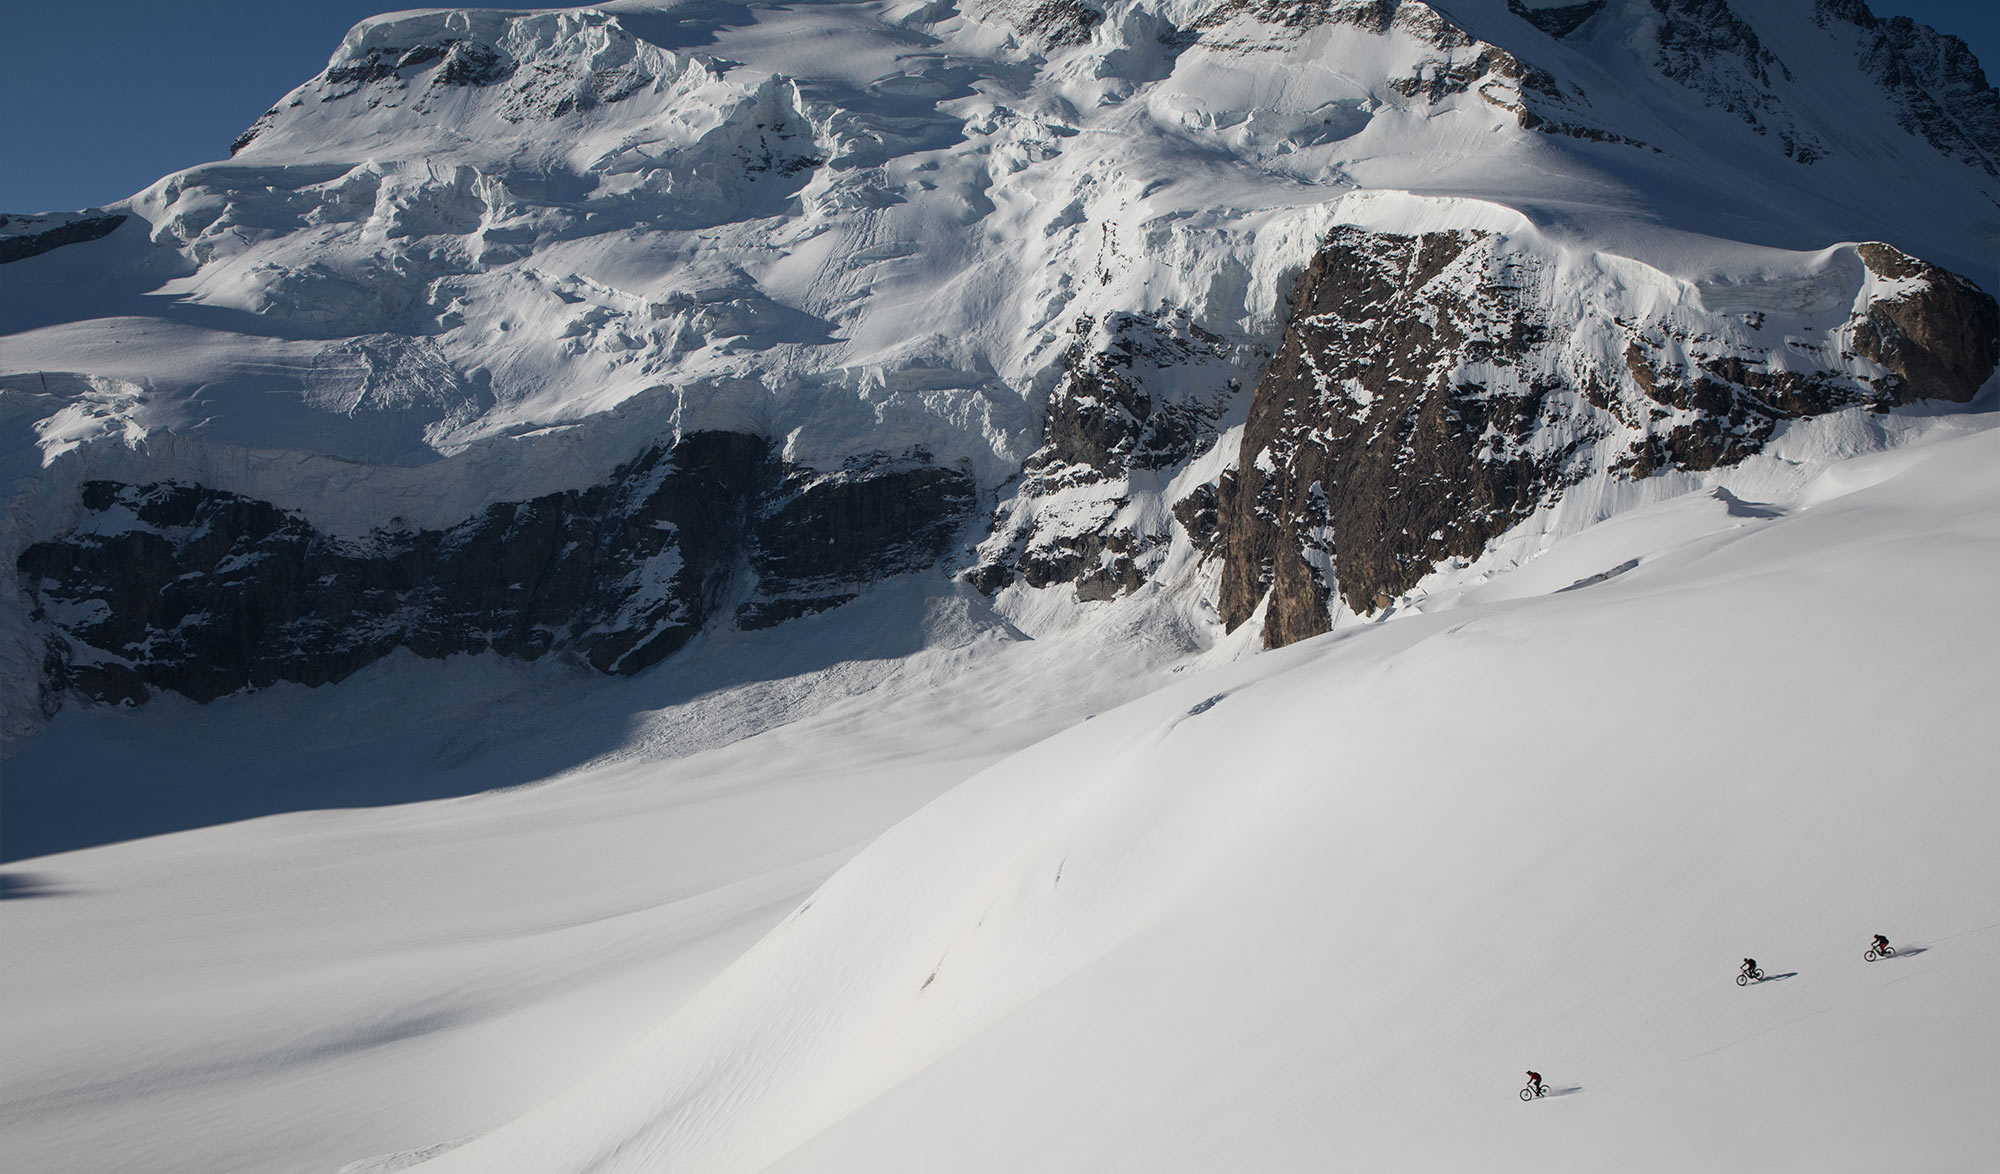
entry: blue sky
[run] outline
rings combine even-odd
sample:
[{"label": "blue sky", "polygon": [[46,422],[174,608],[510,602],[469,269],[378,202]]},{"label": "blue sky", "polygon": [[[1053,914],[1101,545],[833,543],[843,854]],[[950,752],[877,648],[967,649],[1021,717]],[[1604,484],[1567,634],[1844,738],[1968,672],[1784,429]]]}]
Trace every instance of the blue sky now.
[{"label": "blue sky", "polygon": [[[231,140],[282,95],[317,72],[350,25],[389,6],[378,0],[203,0],[180,4],[148,0],[100,0],[81,9],[55,4],[19,4],[0,25],[0,127],[5,127],[0,169],[0,211],[28,212],[98,205],[130,195],[166,173],[226,156]],[[2000,68],[2000,0],[1870,0],[1881,15],[1908,15],[1969,40],[1992,78]],[[473,4],[458,7],[517,7]]]}]

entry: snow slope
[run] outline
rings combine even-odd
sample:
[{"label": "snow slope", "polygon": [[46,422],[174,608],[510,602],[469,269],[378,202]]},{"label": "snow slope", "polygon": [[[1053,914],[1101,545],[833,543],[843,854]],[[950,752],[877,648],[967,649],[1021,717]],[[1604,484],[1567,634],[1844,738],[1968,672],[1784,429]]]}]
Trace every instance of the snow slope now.
[{"label": "snow slope", "polygon": [[608,681],[497,662],[384,663],[334,692],[287,686],[202,707],[175,700],[141,710],[70,710],[3,767],[11,863],[0,877],[0,1147],[10,1171],[312,1171],[325,1174],[355,1158],[493,1129],[596,1068],[731,962],[880,831],[996,758],[1155,685],[1184,654],[1156,634],[1108,625],[1093,638],[1047,643],[995,636],[946,605],[900,647],[873,636],[869,624],[902,625],[905,602],[876,600],[847,615],[695,646],[670,679]]},{"label": "snow slope", "polygon": [[[7,766],[9,783],[71,758],[109,804],[131,808],[221,781],[301,787],[333,806],[317,764],[354,785],[400,761],[415,775],[535,776],[632,712],[628,735],[548,785],[362,810],[312,810],[43,856],[8,869],[0,982],[0,1131],[17,1170],[384,1170],[497,1129],[436,1160],[442,1169],[923,1170],[1504,1169],[1980,1169],[1992,1147],[2000,882],[1986,717],[1996,681],[1991,586],[2000,556],[2000,438],[1983,414],[1933,417],[1892,451],[1837,460],[1838,421],[1814,422],[1821,474],[1772,456],[1757,481],[1637,505],[1431,595],[1392,619],[1206,670],[1173,643],[1135,657],[1146,629],[999,641],[941,616],[928,653],[872,662],[852,656],[845,621],[815,616],[792,662],[746,636],[689,649],[694,674],[767,665],[765,683],[642,698],[648,683],[499,680],[485,698],[440,696],[467,666],[384,665],[333,696],[290,687],[211,705],[67,713]],[[1523,1068],[1542,1070],[1565,1095],[1529,1107],[1511,1098]],[[1879,966],[1858,957],[1878,929],[1907,953]],[[1729,985],[1746,953],[1775,977],[1754,990]]]},{"label": "snow slope", "polygon": [[[1988,850],[2000,823],[1986,731],[1997,678],[1990,585],[2000,568],[2000,433],[1844,463],[1786,502],[1686,498],[1624,516],[1603,539],[1544,555],[1543,584],[1639,565],[1588,589],[1498,598],[1310,642],[1180,683],[996,764],[885,835],[628,1056],[517,1124],[423,1166],[440,1171],[809,1170],[1623,1169],[1983,1170],[2000,1138],[1992,977],[2000,963],[2000,871]],[[1549,1075],[1559,1098],[1525,1107],[1512,1094],[1529,1066]],[[1872,966],[1859,956],[1877,929],[1903,945],[1902,957]],[[1756,955],[1771,977],[1749,990],[1730,983],[1739,957]]]}]

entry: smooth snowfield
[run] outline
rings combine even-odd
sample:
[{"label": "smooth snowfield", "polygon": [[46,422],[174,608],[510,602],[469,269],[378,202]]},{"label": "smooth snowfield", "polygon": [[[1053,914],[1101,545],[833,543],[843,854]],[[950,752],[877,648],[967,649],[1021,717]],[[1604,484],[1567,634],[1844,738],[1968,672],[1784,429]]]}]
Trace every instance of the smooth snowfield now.
[{"label": "smooth snowfield", "polygon": [[[1220,670],[1082,724],[981,774],[881,838],[786,923],[620,1062],[515,1126],[434,1160],[435,1171],[1040,1171],[1389,1170],[1985,1170],[2000,1140],[2000,1019],[1990,995],[2000,963],[2000,816],[1988,721],[2000,673],[1990,592],[2000,565],[2000,432],[1841,465],[1791,506],[1756,518],[1718,498],[1673,501],[1622,521],[1637,568],[1585,589],[1454,609],[1311,642]],[[1513,1096],[1526,1067],[1543,1071],[1563,1095],[1527,1106]],[[1881,930],[1905,948],[1901,958],[1864,964],[1868,934]],[[1739,957],[1755,955],[1772,978],[1747,990],[1731,983]]]}]

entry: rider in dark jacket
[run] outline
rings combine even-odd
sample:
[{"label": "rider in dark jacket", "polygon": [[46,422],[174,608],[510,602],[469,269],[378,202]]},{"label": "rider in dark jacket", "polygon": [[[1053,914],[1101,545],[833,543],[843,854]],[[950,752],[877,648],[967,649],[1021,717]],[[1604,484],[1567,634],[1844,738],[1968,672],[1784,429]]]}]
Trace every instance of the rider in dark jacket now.
[{"label": "rider in dark jacket", "polygon": [[1741,970],[1744,975],[1753,975],[1757,969],[1757,965],[1754,959],[1750,958],[1744,958]]},{"label": "rider in dark jacket", "polygon": [[1526,1073],[1529,1080],[1530,1086],[1538,1096],[1542,1091],[1542,1075],[1529,1069]]}]

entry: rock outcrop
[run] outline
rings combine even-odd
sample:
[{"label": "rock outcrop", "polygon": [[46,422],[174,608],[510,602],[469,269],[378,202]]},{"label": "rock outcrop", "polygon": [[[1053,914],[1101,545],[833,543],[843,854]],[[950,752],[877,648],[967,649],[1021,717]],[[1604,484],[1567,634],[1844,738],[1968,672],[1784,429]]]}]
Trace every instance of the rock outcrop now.
[{"label": "rock outcrop", "polygon": [[[1380,37],[1400,37],[1430,50],[1406,75],[1389,80],[1389,89],[1404,99],[1432,108],[1466,94],[1507,113],[1522,128],[1540,133],[1650,149],[1647,144],[1611,129],[1592,109],[1582,90],[1502,47],[1476,38],[1422,0],[1226,0],[1194,24],[1206,45],[1250,52],[1288,47],[1299,29],[1341,25]],[[1597,11],[1596,4],[1580,4],[1571,9],[1517,11],[1545,31],[1572,32]]]},{"label": "rock outcrop", "polygon": [[1761,135],[1774,135],[1788,158],[1805,165],[1824,157],[1828,148],[1819,138],[1796,121],[1774,88],[1780,83],[1792,81],[1791,69],[1766,46],[1726,0],[1650,0],[1658,14],[1656,68],[1664,76],[1694,91],[1709,105],[1737,116]]},{"label": "rock outcrop", "polygon": [[[69,690],[100,702],[138,701],[166,689],[203,701],[284,680],[315,685],[339,680],[401,647],[428,658],[489,651],[529,660],[560,651],[603,673],[630,674],[657,663],[721,616],[726,598],[746,598],[736,616],[748,628],[844,603],[869,581],[926,567],[943,555],[975,504],[970,477],[910,455],[816,476],[776,462],[762,438],[712,431],[650,449],[595,487],[495,505],[449,530],[382,529],[355,541],[323,534],[302,516],[261,501],[196,485],[89,482],[83,488],[84,521],[73,533],[25,548],[16,565],[34,618],[50,626],[45,688],[52,697]],[[756,579],[743,581],[738,568],[747,561]]]},{"label": "rock outcrop", "polygon": [[1170,516],[1141,514],[1130,509],[1132,477],[1178,467],[1216,440],[1218,423],[1241,388],[1233,376],[1240,358],[1222,337],[1201,327],[1183,310],[1150,315],[1119,314],[1102,323],[1085,318],[1075,324],[1062,375],[1050,397],[1043,444],[1025,463],[1022,478],[997,507],[991,535],[965,578],[990,595],[1018,579],[1036,588],[1074,582],[1079,600],[1101,600],[1132,592],[1146,581],[1172,539]]},{"label": "rock outcrop", "polygon": [[[1248,619],[1266,598],[1265,643],[1276,647],[1328,630],[1335,598],[1357,614],[1379,611],[1448,559],[1474,558],[1495,537],[1586,475],[1605,469],[1633,478],[1733,464],[1762,449],[1780,422],[1861,404],[1885,408],[1923,397],[1966,402],[1988,381],[2000,356],[2000,308],[1973,284],[1879,244],[1837,251],[1825,272],[1800,277],[1798,289],[1712,291],[1716,306],[1681,295],[1679,304],[1636,315],[1592,294],[1589,271],[1556,272],[1561,262],[1488,233],[1464,231],[1405,236],[1338,229],[1297,284],[1286,340],[1254,394],[1236,470],[1220,487],[1220,533],[1226,561],[1219,609],[1231,628]],[[1807,290],[1825,304],[1836,294],[1857,307],[1836,324],[1811,325],[1817,308],[1780,323],[1764,310],[1738,310],[1732,301],[1805,304]]]},{"label": "rock outcrop", "polygon": [[1964,278],[1918,260],[1882,243],[1867,243],[1856,250],[1873,274],[1888,281],[1907,284],[1907,290],[1876,300],[1853,328],[1855,350],[1890,373],[1877,385],[1881,393],[1899,404],[1927,397],[1966,403],[1974,397],[2000,362],[2000,311],[1993,298]]},{"label": "rock outcrop", "polygon": [[921,453],[893,459],[880,454],[831,473],[791,470],[761,494],[751,529],[749,559],[756,576],[756,598],[739,605],[735,621],[745,629],[769,627],[785,620],[830,609],[855,598],[855,587],[871,580],[925,569],[945,558],[978,501],[972,478],[958,470],[937,466]]},{"label": "rock outcrop", "polygon": [[1820,27],[1852,37],[1856,60],[1864,72],[1873,77],[1898,108],[1898,123],[1941,153],[2000,177],[2000,97],[1964,41],[1902,17],[1880,19],[1863,0],[1817,0],[1815,17]]},{"label": "rock outcrop", "polygon": [[0,264],[16,262],[68,245],[88,242],[106,237],[126,221],[127,215],[92,212],[36,216],[0,215]]}]

